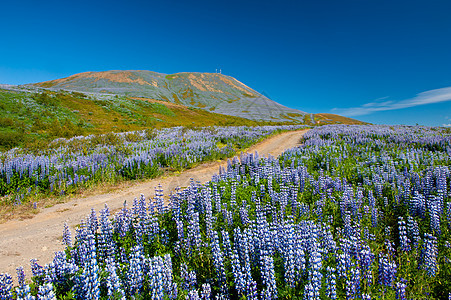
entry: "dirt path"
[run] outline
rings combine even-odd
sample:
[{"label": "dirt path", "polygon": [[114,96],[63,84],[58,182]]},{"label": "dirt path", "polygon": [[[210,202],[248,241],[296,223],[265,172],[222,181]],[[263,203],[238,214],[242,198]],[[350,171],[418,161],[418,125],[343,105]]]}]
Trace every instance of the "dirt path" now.
[{"label": "dirt path", "polygon": [[[156,187],[161,184],[166,195],[177,187],[184,187],[188,186],[191,178],[197,181],[204,182],[209,181],[213,175],[218,173],[219,166],[225,166],[226,162],[222,161],[203,164],[179,174],[175,174],[168,177],[158,178],[137,184],[109,193],[79,198],[44,209],[31,219],[21,220],[10,220],[0,225],[0,273],[16,274],[16,267],[23,265],[29,279],[30,269],[29,259],[37,258],[42,265],[50,262],[53,258],[54,252],[62,250],[61,238],[64,222],[68,223],[74,236],[74,226],[78,225],[81,219],[87,217],[92,207],[97,211],[104,208],[105,202],[112,211],[122,208],[125,199],[129,204],[135,197],[139,197],[141,193],[148,197],[154,197]],[[247,152],[251,153],[258,151],[259,155],[266,155],[279,156],[284,150],[294,147],[299,144],[300,139],[307,130],[288,132],[267,139],[251,147]]]}]

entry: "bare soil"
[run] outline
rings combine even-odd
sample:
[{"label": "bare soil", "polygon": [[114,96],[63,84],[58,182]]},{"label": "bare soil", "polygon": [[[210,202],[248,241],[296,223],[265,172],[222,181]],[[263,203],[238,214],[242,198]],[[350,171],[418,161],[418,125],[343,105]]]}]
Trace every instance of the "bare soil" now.
[{"label": "bare soil", "polygon": [[[146,198],[155,196],[155,189],[160,183],[166,195],[178,187],[185,187],[189,185],[191,178],[202,183],[211,180],[212,175],[217,174],[220,166],[226,166],[226,161],[205,163],[181,173],[137,183],[122,187],[110,192],[102,194],[83,196],[43,209],[32,218],[10,220],[0,225],[0,273],[16,274],[16,268],[23,265],[28,278],[30,278],[30,259],[37,258],[41,266],[52,261],[55,251],[60,251],[64,249],[61,242],[64,222],[68,223],[74,237],[75,233],[74,229],[82,219],[89,215],[92,207],[98,212],[107,204],[111,211],[115,211],[123,207],[124,200],[131,204],[133,199],[143,194]],[[250,153],[258,152],[260,156],[265,155],[279,156],[285,150],[299,145],[302,137],[307,130],[287,132],[269,138],[253,146],[246,151]]]}]

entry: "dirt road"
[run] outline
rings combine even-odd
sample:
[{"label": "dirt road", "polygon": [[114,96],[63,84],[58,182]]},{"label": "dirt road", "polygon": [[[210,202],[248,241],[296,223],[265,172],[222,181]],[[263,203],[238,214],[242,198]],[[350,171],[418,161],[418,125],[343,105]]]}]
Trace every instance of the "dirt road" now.
[{"label": "dirt road", "polygon": [[[17,266],[24,266],[28,279],[31,272],[29,260],[36,257],[42,265],[50,262],[53,258],[55,252],[63,249],[61,242],[63,224],[67,222],[74,236],[74,227],[90,213],[91,207],[98,211],[103,208],[106,203],[112,211],[121,208],[125,199],[129,204],[135,197],[139,197],[141,193],[148,197],[154,197],[156,187],[161,184],[166,195],[177,187],[188,187],[191,177],[196,181],[205,182],[210,180],[213,174],[217,174],[220,166],[225,166],[226,162],[222,161],[203,164],[181,173],[136,184],[109,193],[79,198],[44,209],[31,219],[21,220],[10,220],[0,225],[0,273],[8,273],[15,276]],[[299,144],[300,139],[307,130],[286,132],[263,141],[251,147],[247,152],[251,153],[258,151],[259,155],[266,155],[279,156],[284,150],[294,147]]]}]

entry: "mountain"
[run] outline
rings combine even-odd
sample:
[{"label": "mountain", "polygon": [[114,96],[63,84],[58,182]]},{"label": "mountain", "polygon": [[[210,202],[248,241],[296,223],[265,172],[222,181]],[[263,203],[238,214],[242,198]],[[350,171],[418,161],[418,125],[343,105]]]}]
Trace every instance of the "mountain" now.
[{"label": "mountain", "polygon": [[165,74],[149,71],[117,71],[87,72],[73,75],[65,78],[33,84],[34,86],[56,90],[65,90],[89,93],[124,95],[130,97],[142,97],[185,105],[191,107],[196,107],[217,113],[255,120],[268,121],[295,121],[302,122],[306,113],[299,110],[289,108],[274,101],[261,94],[232,77],[216,73],[206,73],[188,72],[172,74]]}]

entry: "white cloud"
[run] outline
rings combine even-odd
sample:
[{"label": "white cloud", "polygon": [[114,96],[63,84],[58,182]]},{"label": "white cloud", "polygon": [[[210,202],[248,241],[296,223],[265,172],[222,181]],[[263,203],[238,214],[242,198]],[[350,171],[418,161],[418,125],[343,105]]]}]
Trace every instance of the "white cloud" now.
[{"label": "white cloud", "polygon": [[451,127],[451,124],[442,124],[443,127]]},{"label": "white cloud", "polygon": [[387,97],[380,98],[375,101],[364,104],[359,107],[343,108],[335,108],[331,110],[334,112],[346,116],[358,116],[372,114],[370,113],[381,111],[395,110],[407,108],[417,106],[450,101],[451,101],[451,87],[447,87],[445,88],[437,89],[423,92],[412,98],[400,101],[390,101],[378,102],[378,100],[385,100]]}]

